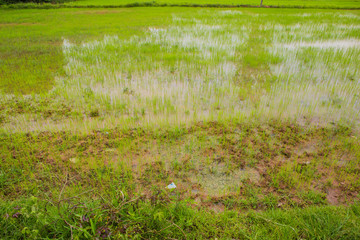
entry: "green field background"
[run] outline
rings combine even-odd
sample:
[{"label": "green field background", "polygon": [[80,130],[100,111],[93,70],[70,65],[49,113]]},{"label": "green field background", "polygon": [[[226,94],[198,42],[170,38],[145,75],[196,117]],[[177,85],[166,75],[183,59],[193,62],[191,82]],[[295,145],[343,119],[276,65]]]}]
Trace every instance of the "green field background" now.
[{"label": "green field background", "polygon": [[[68,5],[75,6],[88,6],[92,5],[97,6],[110,6],[123,5],[135,3],[149,3],[166,4],[173,5],[177,4],[182,5],[192,5],[197,4],[204,5],[208,4],[221,5],[251,5],[255,6],[260,4],[260,0],[196,0],[192,1],[186,0],[159,0],[155,1],[141,0],[80,0],[72,2],[66,4]],[[292,7],[296,6],[305,7],[323,7],[356,8],[360,8],[360,1],[356,0],[318,0],[314,1],[306,0],[264,0],[262,5],[269,6],[287,6]]]}]

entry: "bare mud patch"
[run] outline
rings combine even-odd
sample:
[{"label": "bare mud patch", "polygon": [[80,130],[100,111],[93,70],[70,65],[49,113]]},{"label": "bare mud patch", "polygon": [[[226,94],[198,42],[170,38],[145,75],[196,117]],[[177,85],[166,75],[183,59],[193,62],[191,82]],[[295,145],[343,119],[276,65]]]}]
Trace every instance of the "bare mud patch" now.
[{"label": "bare mud patch", "polygon": [[260,175],[256,169],[249,168],[230,170],[224,164],[220,163],[214,163],[198,172],[200,173],[194,174],[190,177],[192,183],[199,184],[201,187],[201,192],[206,192],[210,196],[214,196],[225,195],[231,192],[236,192],[242,185],[244,180],[249,180],[254,183],[258,183],[260,179]]}]

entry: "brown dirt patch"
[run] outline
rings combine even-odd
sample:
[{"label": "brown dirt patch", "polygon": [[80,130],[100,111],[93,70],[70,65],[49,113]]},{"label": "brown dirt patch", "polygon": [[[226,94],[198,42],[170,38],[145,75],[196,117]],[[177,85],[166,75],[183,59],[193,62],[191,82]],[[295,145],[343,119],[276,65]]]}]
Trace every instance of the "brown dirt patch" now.
[{"label": "brown dirt patch", "polygon": [[333,205],[338,205],[339,203],[339,198],[341,197],[342,191],[340,189],[336,188],[332,188],[328,189],[326,198],[329,203]]},{"label": "brown dirt patch", "polygon": [[[359,188],[353,183],[360,172],[356,169],[346,169],[343,163],[337,164],[337,159],[353,165],[357,155],[348,151],[356,148],[350,144],[359,144],[356,139],[344,146],[343,136],[327,135],[321,130],[303,133],[296,126],[290,125],[244,126],[240,125],[227,127],[216,123],[200,123],[174,136],[171,132],[155,133],[133,129],[126,132],[115,129],[106,132],[96,131],[86,135],[79,135],[62,132],[56,133],[45,132],[23,136],[23,145],[19,149],[10,139],[4,138],[13,159],[31,159],[30,164],[40,162],[47,165],[54,174],[68,173],[83,184],[95,184],[96,180],[93,176],[95,168],[128,170],[131,177],[130,183],[137,186],[135,192],[137,191],[149,199],[172,199],[172,195],[167,196],[164,192],[168,192],[166,186],[174,181],[178,188],[167,194],[176,194],[180,199],[190,197],[198,202],[197,206],[208,207],[220,212],[224,208],[233,208],[244,209],[250,206],[256,210],[270,206],[286,207],[295,205],[306,206],[313,204],[329,204],[338,205],[355,199]],[[41,183],[49,180],[43,176],[36,176]],[[38,165],[39,172],[46,171],[45,167]]]}]

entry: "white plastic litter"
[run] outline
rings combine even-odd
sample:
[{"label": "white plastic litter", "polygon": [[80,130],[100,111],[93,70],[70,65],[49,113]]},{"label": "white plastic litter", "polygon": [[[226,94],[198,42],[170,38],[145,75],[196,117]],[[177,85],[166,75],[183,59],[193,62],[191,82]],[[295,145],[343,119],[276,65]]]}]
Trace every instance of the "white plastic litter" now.
[{"label": "white plastic litter", "polygon": [[169,189],[175,189],[176,187],[175,183],[173,181],[171,184],[166,187]]}]

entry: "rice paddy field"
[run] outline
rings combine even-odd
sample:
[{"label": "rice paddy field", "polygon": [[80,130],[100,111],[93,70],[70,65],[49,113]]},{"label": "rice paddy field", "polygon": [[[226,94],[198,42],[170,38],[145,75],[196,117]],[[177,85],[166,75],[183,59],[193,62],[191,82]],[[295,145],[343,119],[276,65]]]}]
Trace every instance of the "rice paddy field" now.
[{"label": "rice paddy field", "polygon": [[[339,9],[167,7],[113,7],[132,2],[84,0],[67,3],[59,9],[22,9],[0,7],[0,239],[360,239],[360,11]],[[265,1],[263,5],[359,8],[358,1]],[[198,1],[193,4],[244,4],[230,1]],[[177,0],[158,1],[158,3],[178,4]]]},{"label": "rice paddy field", "polygon": [[[131,0],[80,0],[72,2],[66,3],[67,5],[74,6],[111,6],[144,4],[147,5],[185,5],[183,6],[190,5],[200,6],[202,5],[215,6],[224,5],[235,6],[239,5],[254,6],[259,6],[261,1],[255,0],[195,0],[191,1],[185,0],[159,0],[155,1],[141,0],[137,1]],[[302,7],[309,8],[307,7],[324,8],[359,8],[360,1],[356,0],[327,0],[329,1],[321,0],[314,1],[304,0],[264,0],[263,4],[267,6],[280,7]]]}]

